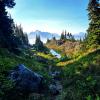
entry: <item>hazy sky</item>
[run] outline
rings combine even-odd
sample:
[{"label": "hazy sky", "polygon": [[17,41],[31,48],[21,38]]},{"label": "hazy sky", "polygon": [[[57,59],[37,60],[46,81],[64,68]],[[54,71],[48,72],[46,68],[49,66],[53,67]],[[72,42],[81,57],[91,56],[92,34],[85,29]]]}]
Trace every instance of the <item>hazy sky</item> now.
[{"label": "hazy sky", "polygon": [[84,32],[87,30],[88,26],[88,18],[87,13],[86,8],[87,10],[88,0],[15,0],[16,4],[16,5],[13,9],[9,10],[9,11],[14,19],[14,21],[18,24],[22,24],[22,26],[25,32],[36,31],[34,30],[46,31],[56,33],[61,33],[62,31],[62,30],[66,29],[66,30],[75,34],[75,33]]}]

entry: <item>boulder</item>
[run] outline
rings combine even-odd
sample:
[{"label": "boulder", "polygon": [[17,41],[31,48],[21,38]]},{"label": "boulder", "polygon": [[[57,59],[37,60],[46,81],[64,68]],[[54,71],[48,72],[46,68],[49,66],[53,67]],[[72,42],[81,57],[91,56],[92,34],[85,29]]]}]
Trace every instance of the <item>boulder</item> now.
[{"label": "boulder", "polygon": [[16,90],[21,91],[21,93],[34,93],[32,92],[36,93],[40,93],[42,91],[43,87],[43,77],[40,75],[34,72],[26,67],[22,64],[18,65],[15,69],[10,72],[9,78],[14,82],[14,87],[15,85]]}]

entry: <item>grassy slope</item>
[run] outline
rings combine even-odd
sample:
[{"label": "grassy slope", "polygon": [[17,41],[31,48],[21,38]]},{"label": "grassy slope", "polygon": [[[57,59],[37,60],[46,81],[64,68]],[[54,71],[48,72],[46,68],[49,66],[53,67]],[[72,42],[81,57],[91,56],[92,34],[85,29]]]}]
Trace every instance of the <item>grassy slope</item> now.
[{"label": "grassy slope", "polygon": [[[57,65],[62,67],[58,69],[63,69],[63,81],[62,81],[64,89],[61,95],[59,96],[58,96],[57,100],[97,100],[95,99],[99,100],[100,99],[99,96],[100,93],[99,88],[100,88],[98,84],[100,84],[100,49],[96,50],[92,49],[93,50],[88,50],[87,52],[83,53],[82,52],[76,57],[75,58],[68,61],[60,62]],[[39,56],[51,61],[55,59],[55,61],[58,60],[49,54],[39,53],[38,51],[37,55],[33,56],[33,52],[27,51],[22,51],[26,53],[25,55],[24,53],[19,56],[17,56],[13,54],[10,53],[4,49],[0,49],[0,77],[2,77],[3,73],[4,73],[10,70],[14,67],[19,64],[24,64],[28,67],[32,69],[34,71],[43,75],[48,79],[49,78],[48,73],[48,65],[49,64],[53,64],[51,63],[53,62],[48,62],[48,64],[41,63],[42,62],[37,61],[36,56]],[[0,95],[2,95],[2,91],[0,91]],[[55,70],[57,69],[55,66]],[[6,84],[4,83],[3,83],[4,85]]]},{"label": "grassy slope", "polygon": [[[70,60],[67,61],[68,60],[60,62],[57,64],[57,66],[66,66],[66,65],[70,65],[73,64],[74,62],[78,62],[79,61],[79,63],[81,58],[88,58],[86,59],[88,62],[91,62],[91,60],[90,59],[92,59],[93,57],[91,57],[91,55],[88,54],[92,54],[92,56],[99,56],[99,54],[98,55],[94,55],[92,53],[96,51],[96,49],[94,49],[93,48],[88,50],[82,51],[81,50],[79,52],[76,52]],[[100,49],[100,47],[97,50],[99,50]],[[86,55],[89,55],[89,56]],[[90,57],[89,57],[90,56]],[[83,62],[84,62],[84,61]]]},{"label": "grassy slope", "polygon": [[[64,68],[67,69],[67,70],[72,68],[73,70],[73,71],[77,70],[78,72],[78,68],[80,72],[79,72],[80,74],[81,70],[87,69],[90,65],[99,66],[100,66],[100,49],[99,49],[97,50],[96,50],[87,54],[83,56],[82,56],[71,63],[66,65]],[[76,72],[72,72],[74,73]],[[78,73],[77,71],[76,73]]]},{"label": "grassy slope", "polygon": [[[51,78],[49,75],[49,65],[52,65],[53,66],[53,70],[58,69],[55,66],[55,62],[57,59],[53,56],[50,54],[46,54],[38,52],[31,50],[23,50],[23,53],[19,55],[17,55],[10,53],[5,49],[1,48],[3,49],[0,49],[0,84],[2,84],[3,89],[0,89],[0,100],[2,96],[3,97],[6,97],[5,92],[6,91],[8,91],[13,88],[12,82],[9,81],[6,77],[7,73],[15,67],[20,64],[23,64],[32,70],[44,76],[46,84],[47,86],[50,82]],[[46,96],[42,97],[42,99],[49,100],[50,96],[49,94],[48,96],[48,91],[46,91]],[[42,58],[43,62],[39,60],[41,60]],[[35,96],[33,95],[32,95],[33,97]]]},{"label": "grassy slope", "polygon": [[42,64],[36,61],[34,56],[32,56],[32,53],[31,55],[29,51],[25,51],[26,53],[25,55],[24,53],[18,56],[10,53],[6,50],[4,49],[0,49],[0,66],[3,66],[0,68],[5,68],[5,71],[7,69],[8,70],[18,65],[19,64],[23,64],[31,68],[32,70],[37,71],[41,70],[43,66]]},{"label": "grassy slope", "polygon": [[[46,54],[38,52],[35,52],[31,50],[23,50],[22,54],[18,55],[17,55],[10,53],[5,49],[0,49],[0,74],[3,75],[2,73],[6,73],[10,71],[9,70],[13,69],[15,67],[20,64],[23,64],[32,70],[42,75],[46,78],[48,79],[49,77],[48,70],[49,72],[48,68],[49,70],[49,65],[55,66],[55,62],[57,59],[53,56],[50,54]],[[38,60],[41,59],[42,59],[42,61]]]},{"label": "grassy slope", "polygon": [[96,50],[90,52],[89,50],[89,52],[82,55],[75,60],[75,59],[70,61],[69,60],[67,64],[66,62],[66,65],[62,67],[63,69],[64,77],[63,77],[64,79],[63,80],[64,90],[60,96],[59,97],[58,96],[59,100],[63,99],[61,100],[100,100],[100,49]]},{"label": "grassy slope", "polygon": [[[70,52],[74,53],[73,54],[72,58],[70,60],[66,60],[58,62],[57,65],[58,66],[62,68],[63,70],[63,85],[64,89],[61,95],[59,96],[58,96],[57,100],[100,100],[100,47],[99,47],[96,49],[92,48],[88,50],[84,50],[86,49],[84,47],[78,48],[80,49],[75,50],[75,48],[72,48],[68,50],[67,47],[66,46],[65,53],[66,51],[67,48],[67,53],[66,54],[70,55]],[[55,43],[54,46],[52,42],[52,45],[48,44],[47,43],[47,47],[52,48],[55,50],[57,50],[58,49],[58,51],[62,52],[63,48],[64,48],[64,44],[56,48]],[[65,45],[67,43],[66,41]],[[57,48],[61,48],[59,49]]]},{"label": "grassy slope", "polygon": [[48,84],[49,84],[50,78],[49,74],[48,73],[49,69],[48,71],[48,65],[50,64],[46,64],[49,62],[44,63],[46,62],[42,62],[38,61],[38,57],[39,59],[41,56],[42,55],[42,59],[46,59],[44,60],[48,61],[50,57],[52,60],[53,58],[50,54],[46,55],[41,53],[41,54],[40,56],[40,53],[36,53],[34,56],[34,52],[31,50],[23,50],[23,51],[20,55],[16,55],[9,52],[5,49],[3,48],[1,49],[0,47],[0,84],[3,88],[2,90],[0,87],[0,100],[1,100],[1,97],[6,97],[5,92],[8,91],[13,88],[12,82],[8,80],[6,76],[10,70],[11,70],[15,67],[20,64],[23,64],[27,67],[35,72],[39,73],[39,74],[43,75],[46,80],[45,82]]},{"label": "grassy slope", "polygon": [[68,40],[60,45],[57,44],[57,41],[51,40],[50,42],[46,44],[47,47],[51,49],[53,49],[58,52],[62,55],[72,56],[71,57],[75,54],[75,53],[79,51],[80,46],[81,46],[79,42],[73,42]]}]

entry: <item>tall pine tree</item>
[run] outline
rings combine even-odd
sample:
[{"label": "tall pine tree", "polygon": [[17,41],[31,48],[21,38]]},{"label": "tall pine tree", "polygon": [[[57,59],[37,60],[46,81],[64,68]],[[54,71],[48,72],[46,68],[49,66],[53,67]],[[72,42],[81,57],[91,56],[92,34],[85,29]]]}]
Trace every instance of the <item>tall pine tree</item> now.
[{"label": "tall pine tree", "polygon": [[65,39],[64,30],[61,34],[60,40],[64,40]]},{"label": "tall pine tree", "polygon": [[100,0],[89,0],[88,9],[87,9],[89,13],[88,16],[89,16],[90,24],[89,22],[89,27],[87,31],[88,32],[87,37],[87,39],[86,39],[89,46],[96,44],[96,45],[100,45],[100,3],[99,5]]}]

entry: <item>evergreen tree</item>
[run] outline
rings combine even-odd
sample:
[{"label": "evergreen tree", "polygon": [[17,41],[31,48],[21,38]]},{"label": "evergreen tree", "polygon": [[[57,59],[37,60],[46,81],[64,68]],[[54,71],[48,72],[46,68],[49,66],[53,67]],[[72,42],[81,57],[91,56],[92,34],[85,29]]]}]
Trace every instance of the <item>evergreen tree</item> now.
[{"label": "evergreen tree", "polygon": [[29,43],[27,34],[23,32],[23,29],[20,24],[19,27],[17,24],[14,28],[14,34],[18,39],[19,37],[19,41],[16,41],[18,45],[22,47],[26,45],[27,47]]},{"label": "evergreen tree", "polygon": [[72,37],[72,34],[70,32],[69,34],[69,39],[73,38]]},{"label": "evergreen tree", "polygon": [[74,36],[72,35],[70,40],[74,42],[75,40]]},{"label": "evergreen tree", "polygon": [[83,40],[84,44],[86,44],[87,40],[87,34],[85,33]]},{"label": "evergreen tree", "polygon": [[67,33],[65,29],[65,39],[67,39]]},{"label": "evergreen tree", "polygon": [[87,31],[88,32],[87,37],[87,41],[88,45],[92,45],[95,44],[100,45],[100,6],[99,2],[100,0],[89,0],[88,9],[87,9],[89,13],[88,16],[89,16],[90,24],[89,22],[89,27]]},{"label": "evergreen tree", "polygon": [[23,43],[28,46],[29,44],[28,36],[27,33],[24,33],[23,38]]},{"label": "evergreen tree", "polygon": [[51,42],[49,41],[51,40],[47,38],[47,43]]},{"label": "evergreen tree", "polygon": [[8,49],[12,51],[16,51],[14,50],[19,47],[17,46],[16,41],[17,40],[19,40],[14,36],[13,31],[13,24],[14,26],[13,20],[10,15],[9,17],[8,15],[8,11],[7,13],[6,8],[12,8],[16,5],[15,4],[14,0],[0,0],[0,47],[3,47]]},{"label": "evergreen tree", "polygon": [[70,33],[68,31],[67,35],[67,39],[70,39]]},{"label": "evergreen tree", "polygon": [[56,41],[55,35],[54,37],[53,35],[53,40]]},{"label": "evergreen tree", "polygon": [[62,32],[61,35],[60,40],[64,40],[65,38],[64,32]]},{"label": "evergreen tree", "polygon": [[73,35],[71,34],[73,33],[69,33],[69,40],[73,41],[74,43],[75,39]]},{"label": "evergreen tree", "polygon": [[39,52],[42,52],[47,53],[49,51],[47,47],[45,46],[44,45],[40,38],[41,37],[36,35],[36,40],[34,45],[33,45],[35,50]]}]

